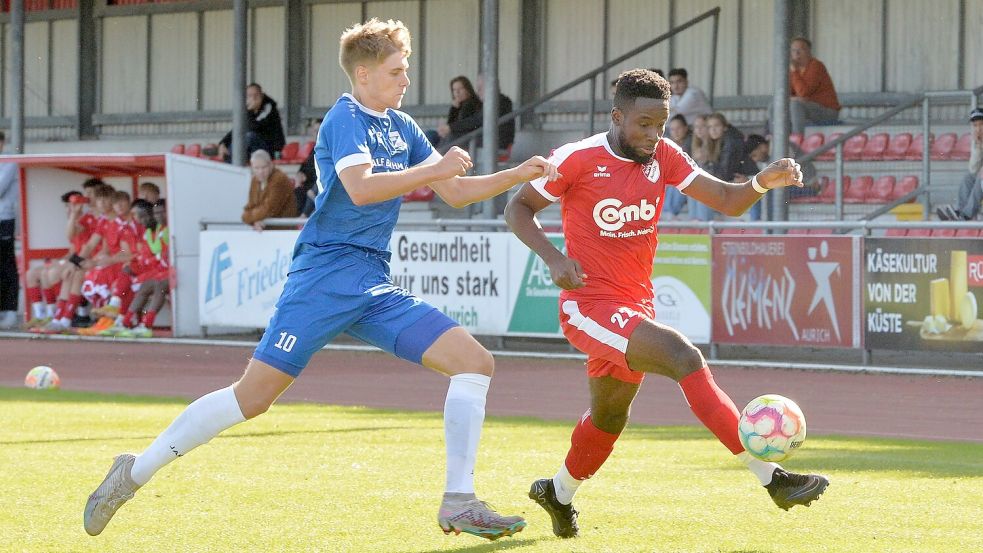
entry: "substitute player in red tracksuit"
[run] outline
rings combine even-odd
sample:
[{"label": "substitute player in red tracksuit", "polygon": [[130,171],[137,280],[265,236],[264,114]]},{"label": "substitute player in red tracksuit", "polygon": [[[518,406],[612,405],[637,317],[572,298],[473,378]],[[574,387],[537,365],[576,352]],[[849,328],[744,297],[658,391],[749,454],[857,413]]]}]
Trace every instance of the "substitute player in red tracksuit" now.
[{"label": "substitute player in red tracksuit", "polygon": [[[630,406],[646,373],[662,374],[678,382],[687,402],[700,421],[759,478],[779,508],[808,504],[820,496],[829,483],[825,476],[788,473],[776,464],[755,459],[745,451],[738,436],[739,413],[731,399],[716,384],[701,353],[682,333],[654,321],[653,294],[650,278],[658,239],[657,226],[666,189],[669,185],[716,210],[736,216],[750,208],[770,188],[802,185],[800,167],[791,159],[778,160],[745,184],[726,183],[704,173],[675,143],[662,137],[669,112],[670,85],[654,72],[638,69],[622,73],[617,83],[610,131],[556,149],[549,160],[558,167],[561,177],[552,182],[541,179],[526,184],[507,206],[506,218],[513,232],[548,264],[553,282],[563,289],[560,298],[561,328],[571,344],[588,355],[587,367],[592,403],[573,431],[570,451],[554,478],[534,481],[529,495],[551,515],[555,535],[569,538],[578,535],[577,514],[571,503],[578,486],[602,466],[627,422]],[[567,256],[554,247],[534,220],[535,213],[560,200]]]},{"label": "substitute player in red tracksuit", "polygon": [[103,246],[101,253],[91,260],[95,267],[87,272],[82,287],[82,294],[93,306],[93,314],[100,316],[99,320],[91,327],[79,330],[79,334],[88,335],[98,335],[105,330],[114,326],[116,317],[127,308],[132,297],[132,280],[123,268],[130,263],[138,240],[137,236],[142,235],[143,229],[130,215],[130,195],[123,191],[118,191],[113,195],[112,205],[116,216],[113,220],[105,219],[92,240],[101,239]]}]

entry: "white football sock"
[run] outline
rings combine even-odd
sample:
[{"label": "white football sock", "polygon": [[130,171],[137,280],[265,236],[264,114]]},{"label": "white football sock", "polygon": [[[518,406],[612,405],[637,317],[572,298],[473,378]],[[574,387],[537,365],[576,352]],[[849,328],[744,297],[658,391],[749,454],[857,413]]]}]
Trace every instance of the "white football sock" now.
[{"label": "white football sock", "polygon": [[34,302],[31,306],[33,318],[40,319],[45,318],[47,311],[47,305],[43,302]]},{"label": "white football sock", "polygon": [[566,505],[570,504],[578,488],[584,481],[573,477],[569,472],[564,461],[556,474],[553,478],[554,487],[557,500],[561,503]]},{"label": "white football sock", "polygon": [[152,443],[144,452],[137,456],[133,466],[131,475],[134,482],[141,486],[147,483],[158,470],[173,460],[206,443],[226,429],[245,420],[232,387],[230,386],[206,395],[191,403]]},{"label": "white football sock", "polygon": [[53,318],[57,310],[57,304],[47,304],[46,307],[45,314],[41,318]]},{"label": "white football sock", "polygon": [[473,373],[465,373],[451,376],[444,409],[445,438],[447,459],[445,492],[474,494],[474,470],[479,442],[485,411],[486,398],[490,383],[491,377]]},{"label": "white football sock", "polygon": [[752,471],[762,484],[766,486],[771,483],[773,473],[776,468],[781,468],[779,464],[762,461],[752,456],[746,451],[737,455],[738,459],[742,462]]}]

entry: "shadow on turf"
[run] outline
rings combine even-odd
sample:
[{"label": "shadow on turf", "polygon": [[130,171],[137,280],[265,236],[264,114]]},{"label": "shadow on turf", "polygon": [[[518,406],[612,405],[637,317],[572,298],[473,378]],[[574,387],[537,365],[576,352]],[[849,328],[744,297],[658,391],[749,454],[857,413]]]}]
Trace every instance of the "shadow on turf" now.
[{"label": "shadow on turf", "polygon": [[501,551],[531,546],[535,545],[539,542],[550,538],[522,538],[520,534],[514,537],[502,538],[493,542],[485,542],[474,545],[469,545],[458,548],[449,547],[432,550],[425,553],[481,553],[495,551]]},{"label": "shadow on turf", "polygon": [[[251,433],[239,433],[227,435],[220,435],[215,438],[221,440],[241,438],[266,437],[292,435],[323,434],[399,430],[411,429],[407,426],[380,426],[378,427],[359,427],[321,430],[257,432]],[[117,437],[98,437],[28,440],[0,441],[0,445],[29,445],[62,443],[114,441],[123,440],[153,440],[157,436],[119,436]]]}]

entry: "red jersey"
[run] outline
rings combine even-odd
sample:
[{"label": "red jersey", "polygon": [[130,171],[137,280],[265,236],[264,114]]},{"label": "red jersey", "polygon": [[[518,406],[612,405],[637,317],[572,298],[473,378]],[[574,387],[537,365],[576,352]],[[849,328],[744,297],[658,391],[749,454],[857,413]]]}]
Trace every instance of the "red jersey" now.
[{"label": "red jersey", "polygon": [[72,252],[79,253],[84,246],[89,240],[96,230],[97,224],[97,219],[90,213],[84,213],[78,220],[76,224],[81,228],[72,238],[71,240]]},{"label": "red jersey", "polygon": [[125,241],[130,247],[131,252],[135,250],[137,239],[137,233],[139,229],[142,236],[142,228],[139,224],[132,220],[123,220],[117,217],[114,221],[109,221],[107,218],[104,228],[105,233],[102,235],[105,241],[107,254],[112,255],[121,252],[121,243]]},{"label": "red jersey", "polygon": [[550,162],[556,165],[562,177],[549,183],[544,177],[530,182],[547,200],[561,201],[562,219],[568,257],[580,262],[588,277],[584,288],[561,291],[561,299],[610,299],[640,301],[652,299],[651,276],[658,239],[656,229],[661,212],[666,186],[675,186],[682,191],[701,172],[696,163],[671,140],[664,138],[658,143],[650,163],[644,165],[613,154],[605,132],[577,142],[564,145],[551,153]]}]

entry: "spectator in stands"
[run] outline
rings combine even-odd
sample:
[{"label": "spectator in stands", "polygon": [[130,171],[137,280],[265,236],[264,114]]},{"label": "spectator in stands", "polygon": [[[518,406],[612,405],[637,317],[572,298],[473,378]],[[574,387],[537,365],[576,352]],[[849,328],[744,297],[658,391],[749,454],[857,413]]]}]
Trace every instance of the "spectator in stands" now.
[{"label": "spectator in stands", "polygon": [[140,184],[138,191],[138,198],[148,202],[152,205],[157,202],[160,198],[161,191],[158,185],[152,182],[147,181]]},{"label": "spectator in stands", "polygon": [[464,76],[458,76],[450,81],[451,103],[446,122],[440,124],[436,130],[426,133],[434,147],[444,144],[446,150],[446,145],[452,142],[458,137],[480,127],[482,104],[470,80]]},{"label": "spectator in stands", "polygon": [[[668,129],[669,138],[683,149],[686,153],[691,154],[693,136],[685,119],[682,115],[678,114],[670,119],[668,123]],[[666,187],[664,206],[664,214],[668,213],[674,217],[678,216],[687,203],[688,198],[683,194],[674,186]]]},{"label": "spectator in stands", "polygon": [[979,214],[983,197],[983,109],[977,108],[970,113],[970,122],[972,129],[972,143],[971,156],[969,162],[969,172],[964,176],[960,186],[957,206],[944,205],[937,208],[937,214],[941,220],[953,220],[958,221],[975,219]]},{"label": "spectator in stands", "polygon": [[[739,165],[744,155],[744,142],[743,135],[735,128],[728,123],[726,117],[722,114],[717,112],[707,117],[707,130],[706,153],[707,159],[702,168],[713,176],[725,181],[732,181]],[[716,211],[694,201],[690,206],[690,212],[693,217],[699,220],[706,221],[713,220],[716,216]]]},{"label": "spectator in stands", "polygon": [[670,107],[670,118],[680,113],[688,121],[694,121],[697,116],[711,114],[713,110],[704,92],[698,88],[688,84],[688,72],[683,68],[675,68],[670,70],[668,80],[671,88]]},{"label": "spectator in stands", "polygon": [[790,47],[790,62],[789,77],[791,92],[789,109],[790,115],[791,133],[803,133],[808,124],[835,124],[838,120],[840,106],[835,88],[825,65],[811,55],[811,42],[802,36],[792,40]]},{"label": "spectator in stands", "polygon": [[708,150],[709,140],[709,136],[707,132],[707,116],[699,115],[693,121],[692,128],[691,149],[689,153],[702,169],[708,160],[709,155]]},{"label": "spectator in stands", "polygon": [[[19,294],[19,278],[14,246],[15,226],[15,221],[19,207],[19,187],[18,166],[14,163],[0,163],[0,329],[8,329],[16,326]],[[0,151],[4,148],[5,137],[4,132],[0,132]]]},{"label": "spectator in stands", "polygon": [[[276,102],[264,93],[260,85],[253,82],[246,87],[247,130],[245,138],[247,155],[251,156],[256,150],[263,150],[272,156],[277,156],[286,143],[282,124]],[[231,149],[232,130],[220,141],[218,152],[226,162],[231,162]]]},{"label": "spectator in stands", "polygon": [[[498,146],[499,154],[503,155],[510,149],[515,137],[515,118],[500,125],[498,131]],[[467,132],[459,132],[459,130],[468,128],[475,129],[482,127],[483,115],[483,110],[479,110],[474,115],[460,120],[451,125],[451,131],[459,136]],[[513,108],[512,100],[506,95],[499,92],[499,117],[511,112]],[[484,102],[484,76],[480,73],[475,80],[476,92],[480,101]],[[478,135],[478,145],[481,146],[481,136]],[[458,145],[466,150],[467,144]]]},{"label": "spectator in stands", "polygon": [[[295,185],[294,192],[298,213],[308,218],[313,212],[315,207],[314,201],[318,192],[317,186],[317,177],[315,167],[314,152],[313,148],[307,157],[303,162],[294,177]],[[318,118],[313,121],[309,127],[309,136],[311,140],[316,142],[317,136],[322,122],[322,118]]]},{"label": "spectator in stands", "polygon": [[[263,150],[257,150],[250,156],[250,163],[252,174],[248,200],[242,215],[242,222],[251,225],[258,231],[263,230],[265,225],[262,221],[268,218],[288,218],[297,216],[296,203],[293,193],[293,186],[289,178],[281,171],[274,167],[270,154]],[[272,229],[282,229],[291,227],[268,227]]]}]

